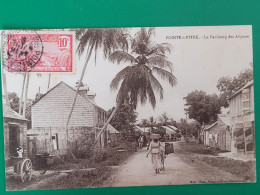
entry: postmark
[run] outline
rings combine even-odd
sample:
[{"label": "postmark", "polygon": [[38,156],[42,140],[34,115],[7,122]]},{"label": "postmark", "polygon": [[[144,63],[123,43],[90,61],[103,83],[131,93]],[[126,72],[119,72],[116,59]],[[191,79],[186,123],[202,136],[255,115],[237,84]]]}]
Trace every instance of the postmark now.
[{"label": "postmark", "polygon": [[5,45],[2,52],[4,57],[2,61],[8,72],[73,72],[73,49],[74,45],[73,41],[74,39],[72,33],[68,33],[65,31],[56,32],[50,31],[18,31],[20,32],[12,31],[6,31],[3,37],[4,41],[1,42]]},{"label": "postmark", "polygon": [[43,46],[40,35],[36,34],[9,34],[8,36],[7,67],[9,72],[28,72],[32,70],[40,60],[41,57],[43,52]]}]

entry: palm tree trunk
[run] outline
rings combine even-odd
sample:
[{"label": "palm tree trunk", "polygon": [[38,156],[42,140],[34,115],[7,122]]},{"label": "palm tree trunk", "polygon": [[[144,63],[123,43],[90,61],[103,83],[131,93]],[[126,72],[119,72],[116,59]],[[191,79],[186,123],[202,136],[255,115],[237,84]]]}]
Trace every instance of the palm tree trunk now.
[{"label": "palm tree trunk", "polygon": [[10,102],[8,96],[7,85],[6,80],[6,76],[4,72],[3,67],[2,68],[2,76],[3,86],[6,102],[6,104],[9,108],[10,106]]},{"label": "palm tree trunk", "polygon": [[68,128],[69,124],[72,114],[72,113],[74,109],[77,98],[77,97],[79,90],[80,87],[85,73],[86,68],[92,53],[94,46],[94,45],[93,43],[88,53],[88,55],[82,71],[78,86],[77,87],[75,95],[73,101],[71,109],[69,114],[68,117],[65,128],[66,128],[66,141],[67,149],[69,149],[68,146]]},{"label": "palm tree trunk", "polygon": [[48,79],[48,83],[47,92],[49,90],[50,86],[51,74],[50,73]]},{"label": "palm tree trunk", "polygon": [[30,77],[29,73],[26,73],[26,85],[24,98],[23,111],[23,117],[27,116],[26,115],[26,110],[27,96],[28,92],[29,80],[29,75]]},{"label": "palm tree trunk", "polygon": [[115,114],[119,107],[119,105],[117,105],[106,122],[99,133],[98,134],[94,142],[94,146],[99,140],[101,135],[105,130],[107,126],[110,122]]},{"label": "palm tree trunk", "polygon": [[25,80],[26,78],[26,73],[24,73],[23,78],[22,92],[21,93],[19,105],[19,114],[23,113],[22,112],[22,105],[24,93]]}]

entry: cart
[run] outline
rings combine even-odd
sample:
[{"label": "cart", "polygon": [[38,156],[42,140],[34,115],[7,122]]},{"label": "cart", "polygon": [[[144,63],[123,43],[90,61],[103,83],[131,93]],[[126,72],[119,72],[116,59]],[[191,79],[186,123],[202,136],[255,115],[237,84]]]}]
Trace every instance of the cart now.
[{"label": "cart", "polygon": [[35,169],[40,171],[40,174],[45,174],[48,169],[50,169],[51,165],[48,162],[48,160],[50,160],[54,158],[56,156],[54,155],[50,155],[50,154],[46,152],[42,154],[36,154],[35,159]]},{"label": "cart", "polygon": [[20,179],[23,182],[29,182],[31,180],[32,176],[32,163],[30,159],[22,157],[11,157],[5,161],[6,167],[14,167],[14,173],[15,177]]}]

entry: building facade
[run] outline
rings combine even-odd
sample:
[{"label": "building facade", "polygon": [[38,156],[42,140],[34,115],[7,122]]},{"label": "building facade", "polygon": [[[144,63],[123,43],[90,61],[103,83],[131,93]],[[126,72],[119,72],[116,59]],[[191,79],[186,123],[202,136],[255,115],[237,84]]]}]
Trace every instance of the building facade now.
[{"label": "building facade", "polygon": [[218,120],[214,123],[204,128],[205,136],[204,146],[205,145],[210,147],[214,147],[224,151],[231,151],[231,138],[230,121],[230,117],[227,115],[218,114]]},{"label": "building facade", "polygon": [[24,151],[23,156],[27,156],[27,144],[26,140],[27,126],[27,119],[17,113],[9,107],[7,105],[3,104],[3,115],[4,135],[4,143],[5,159],[7,159],[11,157],[12,156],[16,157],[17,155],[17,148],[21,145]]},{"label": "building facade", "polygon": [[[83,87],[79,92],[77,99],[70,121],[68,131],[68,143],[67,140],[67,135],[66,124],[76,90],[63,82],[61,82],[51,89],[45,94],[35,103],[31,106],[32,116],[32,125],[31,134],[28,136],[30,144],[35,145],[37,150],[36,153],[48,152],[52,154],[62,154],[66,153],[68,148],[78,148],[87,146],[87,142],[96,137],[105,122],[107,118],[107,112],[96,104],[94,101],[94,96],[92,92],[90,96],[88,96],[89,89]],[[106,144],[107,132],[104,132],[101,137],[99,144],[104,147]],[[32,145],[30,148],[34,148]]]},{"label": "building facade", "polygon": [[231,129],[232,130],[231,147],[232,152],[245,155],[249,157],[255,157],[255,127],[254,123],[255,119],[254,112],[254,94],[253,81],[251,81],[235,93],[229,98],[230,104]]}]

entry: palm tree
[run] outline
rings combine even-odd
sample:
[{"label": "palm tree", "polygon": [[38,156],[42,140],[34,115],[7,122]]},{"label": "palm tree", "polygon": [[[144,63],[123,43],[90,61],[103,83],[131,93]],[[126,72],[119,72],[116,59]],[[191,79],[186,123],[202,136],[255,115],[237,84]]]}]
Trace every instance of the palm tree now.
[{"label": "palm tree", "polygon": [[140,126],[145,127],[149,124],[149,121],[146,119],[142,119],[140,123]]},{"label": "palm tree", "polygon": [[26,110],[27,98],[28,93],[29,79],[30,75],[27,71],[26,76],[26,80],[25,93],[24,97],[23,110],[23,115],[25,118],[26,114]]},{"label": "palm tree", "polygon": [[165,112],[161,114],[158,119],[160,122],[161,123],[163,124],[161,125],[167,125],[170,119],[170,118],[166,112]]},{"label": "palm tree", "polygon": [[24,92],[26,77],[26,73],[22,73],[23,75],[23,79],[22,90],[20,98],[19,107],[19,114],[22,114],[22,107],[23,103],[22,105],[23,101]]},{"label": "palm tree", "polygon": [[81,55],[87,50],[87,54],[85,64],[84,64],[76,91],[72,104],[71,109],[68,116],[66,124],[67,145],[68,147],[68,128],[69,124],[75,105],[77,98],[78,93],[89,61],[93,51],[94,51],[95,55],[95,62],[96,60],[97,51],[101,48],[103,49],[103,53],[105,58],[109,56],[112,52],[120,48],[124,49],[123,50],[128,48],[126,37],[124,33],[125,29],[109,28],[105,29],[99,28],[93,28],[91,29],[81,29],[76,31],[76,37],[79,41],[79,44],[77,50],[78,54]]},{"label": "palm tree", "polygon": [[156,121],[153,116],[150,116],[149,119],[149,125],[152,129],[156,124]]},{"label": "palm tree", "polygon": [[[130,64],[118,73],[112,81],[110,85],[111,89],[115,90],[119,88],[116,101],[117,105],[113,112],[97,136],[96,141],[97,141],[117,110],[120,104],[124,104],[126,100],[129,100],[132,105],[136,108],[138,103],[145,104],[148,99],[154,109],[156,104],[156,100],[154,91],[158,92],[161,100],[163,97],[163,89],[161,85],[153,73],[156,73],[160,78],[168,81],[171,86],[176,85],[176,79],[172,73],[172,63],[167,59],[166,52],[171,52],[170,45],[166,43],[156,44],[152,42],[152,35],[154,35],[154,28],[149,28],[148,30],[145,28],[141,28],[130,41],[131,49],[130,53],[123,51],[115,51],[109,56],[109,60],[114,63],[128,63]],[[120,88],[118,87],[121,82]]]},{"label": "palm tree", "polygon": [[8,95],[7,84],[6,79],[6,75],[4,72],[3,64],[1,68],[2,76],[2,83],[5,96],[6,101],[6,105],[9,107],[10,107],[10,103]]},{"label": "palm tree", "polygon": [[170,118],[169,120],[171,121],[169,123],[174,126],[176,127],[177,123],[175,119],[174,121],[174,118]]},{"label": "palm tree", "polygon": [[48,80],[47,91],[49,91],[50,87],[51,75],[50,73],[48,76]]}]

